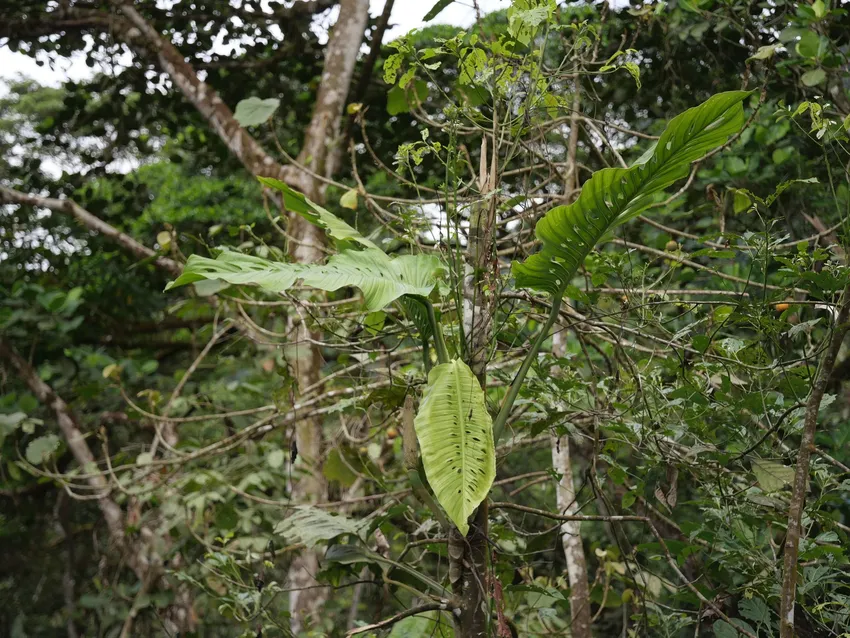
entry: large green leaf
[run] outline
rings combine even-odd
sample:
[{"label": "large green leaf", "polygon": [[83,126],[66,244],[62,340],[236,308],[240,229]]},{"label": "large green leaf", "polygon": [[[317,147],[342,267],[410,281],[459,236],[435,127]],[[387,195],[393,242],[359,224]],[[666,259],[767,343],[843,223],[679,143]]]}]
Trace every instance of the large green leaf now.
[{"label": "large green leaf", "polygon": [[330,258],[326,264],[295,264],[283,262],[272,262],[261,258],[224,250],[215,260],[195,255],[189,258],[181,276],[169,284],[166,289],[206,279],[217,279],[233,284],[253,284],[272,292],[285,292],[300,279],[305,285],[328,291],[350,286],[359,288],[363,293],[367,308],[371,311],[379,310],[405,294],[428,296],[436,283],[436,275],[443,267],[439,259],[432,255],[403,255],[392,259],[378,249],[368,249],[360,251],[345,251]]},{"label": "large green leaf", "polygon": [[275,533],[283,536],[287,542],[300,542],[311,548],[321,542],[327,542],[344,535],[351,535],[363,539],[373,521],[371,517],[355,520],[346,517],[342,515],[335,515],[321,509],[311,506],[300,506],[295,508],[291,514],[276,525],[274,529]]},{"label": "large green leaf", "polygon": [[285,207],[290,211],[297,213],[315,225],[325,230],[330,237],[340,242],[353,242],[365,247],[380,250],[376,245],[361,234],[354,228],[325,209],[312,201],[280,180],[266,177],[258,177],[259,181],[266,186],[279,191],[283,194]]},{"label": "large green leaf", "polygon": [[[422,299],[414,296],[405,296],[400,299],[400,304],[404,312],[411,320],[419,332],[421,339],[429,339],[433,334],[433,330],[428,315],[427,300]],[[438,320],[440,315],[437,315]]]},{"label": "large green leaf", "polygon": [[535,289],[561,296],[588,254],[599,241],[616,226],[638,215],[650,205],[654,195],[688,174],[690,163],[727,141],[730,136],[741,129],[745,121],[742,102],[751,92],[735,91],[715,95],[701,105],[686,111],[672,120],[658,141],[636,164],[629,168],[604,169],[596,172],[583,186],[579,197],[572,204],[554,208],[539,221],[535,229],[537,238],[542,242],[542,250],[522,262],[513,262],[512,269],[518,287]]},{"label": "large green leaf", "polygon": [[292,287],[298,279],[304,266],[282,262],[274,262],[250,255],[224,250],[214,260],[194,254],[190,256],[181,275],[175,280],[167,284],[165,290],[204,280],[219,280],[232,284],[252,284],[273,292],[282,292]]},{"label": "large green leaf", "polygon": [[380,250],[366,250],[362,251],[348,251],[332,256],[325,266],[307,266],[303,279],[305,285],[329,291],[348,286],[355,286],[362,291],[368,309],[372,311],[379,310],[405,294],[428,296],[436,284],[435,274],[443,268],[441,261],[435,255],[404,255],[390,259]]},{"label": "large green leaf", "polygon": [[468,518],[487,495],[495,476],[495,454],[492,421],[486,408],[484,393],[477,379],[469,367],[460,360],[453,361],[435,366],[431,371],[414,424],[421,451],[421,455],[426,475],[438,501],[464,536],[468,531]]}]

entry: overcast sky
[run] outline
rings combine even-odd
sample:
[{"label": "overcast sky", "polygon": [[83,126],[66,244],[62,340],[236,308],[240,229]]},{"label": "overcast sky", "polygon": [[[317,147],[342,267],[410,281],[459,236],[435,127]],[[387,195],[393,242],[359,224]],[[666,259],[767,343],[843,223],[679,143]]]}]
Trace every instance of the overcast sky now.
[{"label": "overcast sky", "polygon": [[[78,80],[92,75],[92,69],[85,64],[85,57],[80,55],[52,66],[45,64],[40,66],[30,57],[10,50],[7,46],[1,46],[0,51],[0,93],[3,93],[3,81],[22,75],[38,80],[42,84],[56,86],[66,79]],[[392,28],[385,38],[386,42],[424,24],[422,18],[437,0],[396,0],[391,19]],[[441,13],[433,22],[467,27],[475,21],[475,11],[471,0],[455,1]],[[484,14],[510,5],[509,0],[478,0],[479,6]],[[370,0],[370,12],[374,17],[380,14],[385,4],[384,0]],[[172,4],[175,0],[158,0],[165,4]],[[42,60],[48,61],[45,55]]]}]

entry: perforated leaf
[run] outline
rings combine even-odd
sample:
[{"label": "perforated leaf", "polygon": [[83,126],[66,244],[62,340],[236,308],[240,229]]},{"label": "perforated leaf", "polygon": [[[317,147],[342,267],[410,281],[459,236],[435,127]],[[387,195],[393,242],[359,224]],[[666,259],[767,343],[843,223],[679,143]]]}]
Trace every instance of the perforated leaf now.
[{"label": "perforated leaf", "polygon": [[313,506],[299,506],[294,508],[292,513],[276,525],[274,531],[285,538],[287,542],[300,542],[311,548],[321,542],[327,542],[344,535],[352,535],[363,539],[373,520],[369,517],[358,520],[353,520],[341,515],[335,515]]},{"label": "perforated leaf", "polygon": [[439,503],[464,536],[468,531],[468,518],[487,495],[495,476],[495,456],[492,421],[486,408],[484,393],[477,379],[469,367],[460,360],[435,366],[430,372],[419,410],[413,422],[420,447],[425,473]]},{"label": "perforated leaf", "polygon": [[293,189],[283,182],[277,179],[265,177],[258,177],[259,181],[266,186],[279,191],[283,194],[285,207],[290,211],[297,213],[315,225],[323,229],[332,238],[338,241],[357,243],[364,247],[380,250],[375,244],[366,238],[354,228],[322,207],[310,200],[301,193]]},{"label": "perforated leaf", "polygon": [[350,286],[359,288],[363,293],[367,308],[372,311],[379,310],[405,294],[428,296],[436,283],[436,275],[443,267],[439,259],[432,255],[404,255],[392,259],[376,248],[360,251],[345,251],[330,258],[326,264],[296,264],[271,261],[225,250],[215,259],[193,255],[188,260],[182,275],[167,286],[166,290],[205,279],[217,279],[233,284],[252,284],[272,292],[285,292],[301,279],[305,285],[328,291]]},{"label": "perforated leaf", "polygon": [[670,122],[659,140],[636,164],[627,169],[615,168],[597,171],[583,186],[578,199],[570,205],[557,207],[548,212],[536,225],[536,236],[542,243],[542,250],[522,262],[514,262],[511,267],[518,287],[535,289],[555,295],[562,295],[575,273],[594,246],[616,226],[638,215],[650,205],[655,194],[687,175],[690,163],[726,142],[730,136],[740,130],[745,122],[742,102],[751,92],[735,91],[717,94],[699,106],[685,111]]}]

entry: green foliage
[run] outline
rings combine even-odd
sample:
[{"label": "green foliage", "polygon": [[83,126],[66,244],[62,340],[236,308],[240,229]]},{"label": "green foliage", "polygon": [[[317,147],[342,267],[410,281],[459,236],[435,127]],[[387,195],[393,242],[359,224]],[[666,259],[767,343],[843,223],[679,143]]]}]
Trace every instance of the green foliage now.
[{"label": "green foliage", "polygon": [[495,476],[495,452],[493,438],[492,420],[486,408],[484,394],[477,379],[469,367],[460,360],[453,361],[436,366],[431,370],[414,423],[426,475],[438,501],[463,535],[467,534],[469,528],[467,519],[487,496]]},{"label": "green foliage", "polygon": [[254,97],[250,97],[239,102],[234,113],[234,117],[241,126],[257,126],[266,122],[271,118],[279,107],[280,101],[275,98],[262,99]]},{"label": "green foliage", "polygon": [[436,284],[436,275],[442,268],[439,258],[431,255],[404,255],[390,259],[381,250],[370,249],[361,251],[346,251],[332,256],[325,265],[310,265],[273,262],[261,258],[225,250],[215,259],[192,255],[187,262],[182,275],[167,286],[167,290],[198,281],[216,279],[237,285],[252,284],[271,292],[284,292],[292,288],[297,281],[320,290],[333,291],[347,287],[357,287],[363,292],[366,308],[371,311],[380,310],[404,295],[428,296]]},{"label": "green foliage", "polygon": [[451,5],[454,0],[438,0],[425,15],[422,20],[426,22],[433,19],[448,6]]},{"label": "green foliage", "polygon": [[[596,636],[776,635],[783,541],[805,399],[833,326],[833,308],[847,280],[848,148],[847,11],[837,2],[755,4],[701,0],[608,9],[603,20],[600,5],[518,0],[467,29],[429,26],[383,47],[371,77],[361,56],[355,76],[371,80],[342,121],[341,159],[321,207],[272,179],[259,185],[173,84],[158,82],[142,55],[113,72],[52,89],[12,82],[0,106],[0,182],[17,190],[72,199],[137,240],[196,271],[196,286],[161,293],[166,276],[64,214],[16,204],[0,207],[0,332],[72,408],[98,465],[81,468],[63,443],[52,407],[40,405],[15,372],[0,364],[0,599],[0,635],[53,636],[75,621],[77,634],[118,635],[134,608],[133,635],[164,637],[178,593],[191,599],[198,636],[290,635],[289,570],[303,542],[319,557],[318,583],[333,592],[303,634],[338,635],[349,623],[372,623],[429,600],[454,598],[444,587],[455,547],[447,547],[443,507],[460,527],[482,497],[437,505],[404,453],[420,454],[432,489],[458,476],[439,469],[453,458],[448,434],[411,447],[407,417],[433,431],[486,433],[522,358],[539,338],[500,443],[498,482],[488,483],[490,498],[555,513],[564,475],[552,464],[551,435],[569,439],[577,510],[590,516],[645,514],[655,521],[666,547],[640,521],[584,521],[581,528]],[[196,19],[204,7],[174,3],[146,15],[230,106],[249,94],[286,96],[287,108],[258,118],[250,133],[269,151],[298,155],[322,73],[322,48],[311,8],[252,11],[227,6]],[[843,350],[819,414],[800,548],[798,635],[838,635],[850,624],[847,560],[848,493],[847,364]],[[574,634],[559,521],[501,508],[488,509],[486,587],[492,633]],[[739,91],[743,77],[764,94],[729,108],[729,125],[753,114],[734,142],[703,162],[674,198],[661,192],[727,137],[673,160],[662,142],[641,153],[665,128],[675,115],[722,92]],[[76,51],[97,69],[119,51],[116,37],[92,37],[97,25],[47,34],[56,3],[0,2],[0,31],[15,29],[8,47],[53,63]],[[125,518],[127,548],[150,536],[169,572],[146,591],[112,543],[85,475],[100,470]],[[294,211],[326,230],[333,256],[308,273],[286,261],[285,211]],[[545,238],[531,289],[569,298],[553,325],[558,341],[541,330],[548,300],[513,289],[507,269],[512,258],[521,285],[539,218],[555,241]],[[441,335],[458,361],[469,355],[479,307],[492,317],[484,390],[459,361],[438,365]],[[383,631],[396,635],[454,635],[449,611],[409,617]],[[301,283],[320,288],[364,286],[370,314],[348,294],[279,296]],[[470,250],[474,220],[485,218],[496,243],[476,265]],[[320,485],[320,507],[305,506],[291,489],[311,471]],[[298,449],[300,428],[307,423],[322,439],[317,456]],[[545,211],[576,196],[564,188],[574,178],[583,193],[578,207]],[[726,622],[687,589],[681,574],[730,618]],[[176,419],[177,444],[164,444],[165,414]],[[469,384],[469,393],[443,397],[452,380]],[[618,224],[649,204],[651,220]],[[298,389],[305,362],[318,382]],[[301,320],[311,328],[307,341],[290,329]],[[68,573],[73,577],[72,606],[64,598]],[[593,251],[613,230],[617,244]],[[621,170],[633,187],[604,176]],[[412,419],[416,394],[424,396],[419,418]],[[579,132],[575,157],[568,150],[572,130]]]},{"label": "green foliage", "polygon": [[55,435],[50,434],[37,438],[31,441],[27,447],[25,456],[28,462],[34,465],[39,465],[47,461],[58,449],[60,445],[60,439]]},{"label": "green foliage", "polygon": [[368,249],[381,250],[378,246],[360,234],[357,230],[322,207],[313,202],[281,181],[273,178],[260,177],[259,181],[266,186],[275,189],[283,194],[285,208],[302,216],[311,223],[323,229],[329,237],[337,241],[342,249],[352,243]]},{"label": "green foliage", "polygon": [[561,296],[593,247],[615,227],[637,216],[651,204],[655,194],[687,175],[690,163],[722,144],[733,134],[740,130],[744,122],[742,101],[751,94],[739,91],[720,94],[678,116],[671,121],[658,141],[641,159],[628,169],[604,169],[594,174],[583,187],[577,200],[572,204],[551,209],[536,225],[536,237],[543,243],[541,252],[530,257],[524,262],[513,262],[512,269],[518,286],[547,292],[554,296]]},{"label": "green foliage", "polygon": [[283,537],[287,543],[301,542],[311,548],[321,542],[328,542],[347,535],[362,539],[368,531],[372,521],[368,518],[357,520],[353,520],[341,515],[335,515],[315,507],[309,506],[299,506],[294,508],[292,512],[275,526],[275,533]]}]

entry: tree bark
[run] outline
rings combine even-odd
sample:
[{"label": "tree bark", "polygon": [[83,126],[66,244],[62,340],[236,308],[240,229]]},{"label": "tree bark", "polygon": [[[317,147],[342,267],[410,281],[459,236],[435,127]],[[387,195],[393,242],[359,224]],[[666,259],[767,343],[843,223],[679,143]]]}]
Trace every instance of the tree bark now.
[{"label": "tree bark", "polygon": [[[575,638],[592,638],[591,604],[586,562],[581,535],[581,523],[577,521],[565,521],[561,526],[561,537],[565,558],[570,589],[571,635]],[[573,474],[569,437],[552,435],[552,458],[554,471],[561,476],[557,490],[557,503],[560,513],[568,515],[575,515],[579,513]],[[580,89],[577,76],[573,76],[574,92],[567,152],[568,173],[564,187],[566,204],[574,201],[578,189],[577,168],[577,156],[580,109]],[[565,336],[562,330],[556,329],[552,337],[552,354],[557,357],[565,355]]]},{"label": "tree bark", "polygon": [[[494,296],[498,274],[498,266],[495,253],[495,226],[497,197],[490,197],[471,211],[463,284],[463,328],[466,361],[484,388],[486,384],[487,365],[492,344]],[[488,572],[488,508],[486,500],[478,509],[465,540],[455,528],[451,530],[449,541],[449,571],[452,588],[460,600],[460,615],[455,617],[457,635],[463,638],[480,638],[487,636],[491,612],[489,591],[492,587],[491,576]],[[492,153],[488,153],[487,137],[482,142],[478,188],[482,196],[495,190],[497,182],[498,156],[496,123],[492,135]]]},{"label": "tree bark", "polygon": [[808,486],[811,453],[814,448],[814,443],[820,406],[827,387],[840,349],[850,326],[850,285],[843,290],[840,308],[835,321],[832,335],[817,372],[816,377],[806,404],[803,429],[797,461],[790,502],[783,558],[783,581],[780,597],[780,638],[795,638],[795,608],[799,545],[802,534],[802,519]]},{"label": "tree bark", "polygon": [[[364,36],[368,14],[368,0],[341,0],[339,17],[334,27],[327,46],[325,64],[313,114],[297,162],[312,172],[300,171],[286,180],[313,201],[324,203],[326,184],[312,174],[330,176],[336,171],[342,114],[360,46]],[[322,422],[317,418],[306,418],[297,423],[295,432],[299,464],[308,471],[295,485],[291,496],[295,502],[316,502],[326,498],[326,484],[321,466],[323,439]],[[291,627],[296,636],[312,619],[327,599],[327,590],[317,587],[315,576],[319,569],[318,554],[304,551],[293,560],[289,572]],[[315,386],[320,380],[322,360],[319,348],[313,342],[320,338],[305,321],[298,321],[294,329],[297,351],[293,357],[295,378],[299,389]],[[296,239],[291,248],[293,259],[300,263],[315,263],[323,258],[324,232],[298,215],[289,215],[289,234]]]},{"label": "tree bark", "polygon": [[72,200],[48,198],[25,193],[9,188],[0,186],[0,204],[15,204],[46,208],[62,214],[71,216],[87,229],[98,233],[113,240],[128,253],[140,259],[152,259],[153,264],[175,276],[179,275],[182,271],[182,267],[176,261],[161,255],[138,242],[128,235],[108,224],[81,207]]},{"label": "tree bark", "polygon": [[[80,468],[97,468],[95,459],[86,442],[77,418],[68,405],[40,377],[34,368],[22,357],[6,339],[0,337],[0,358],[10,366],[27,386],[40,403],[52,410],[57,420],[58,426],[68,447]],[[88,483],[99,495],[97,502],[106,522],[111,541],[120,549],[125,549],[124,518],[122,510],[109,495],[109,486],[103,475],[98,472],[86,470]],[[138,574],[146,575],[147,569],[142,569],[137,559],[131,558],[129,565]]]},{"label": "tree bark", "polygon": [[[339,141],[340,120],[368,19],[368,0],[341,0],[338,19],[330,35],[325,54],[325,63],[314,111],[296,162],[308,170],[293,166],[283,166],[268,154],[239,124],[213,88],[202,81],[173,44],[162,36],[134,7],[120,0],[110,1],[125,16],[129,28],[117,29],[117,35],[135,49],[154,56],[160,67],[206,120],[231,151],[253,175],[277,177],[319,203],[324,202],[326,185],[319,176],[329,176],[337,169],[334,150]],[[316,419],[304,419],[296,425],[295,441],[298,453],[298,464],[307,471],[293,488],[293,501],[314,502],[325,499],[326,486],[321,470],[322,440],[321,422]],[[326,598],[326,590],[316,587],[315,575],[319,568],[318,557],[314,552],[304,551],[294,560],[289,571],[290,605],[293,632],[297,634]],[[299,346],[293,363],[298,388],[313,386],[320,380],[321,354],[313,342],[317,337],[304,322],[298,321],[294,337]],[[293,238],[290,253],[297,263],[313,263],[323,259],[324,233],[298,215],[289,215],[288,235]]]}]

